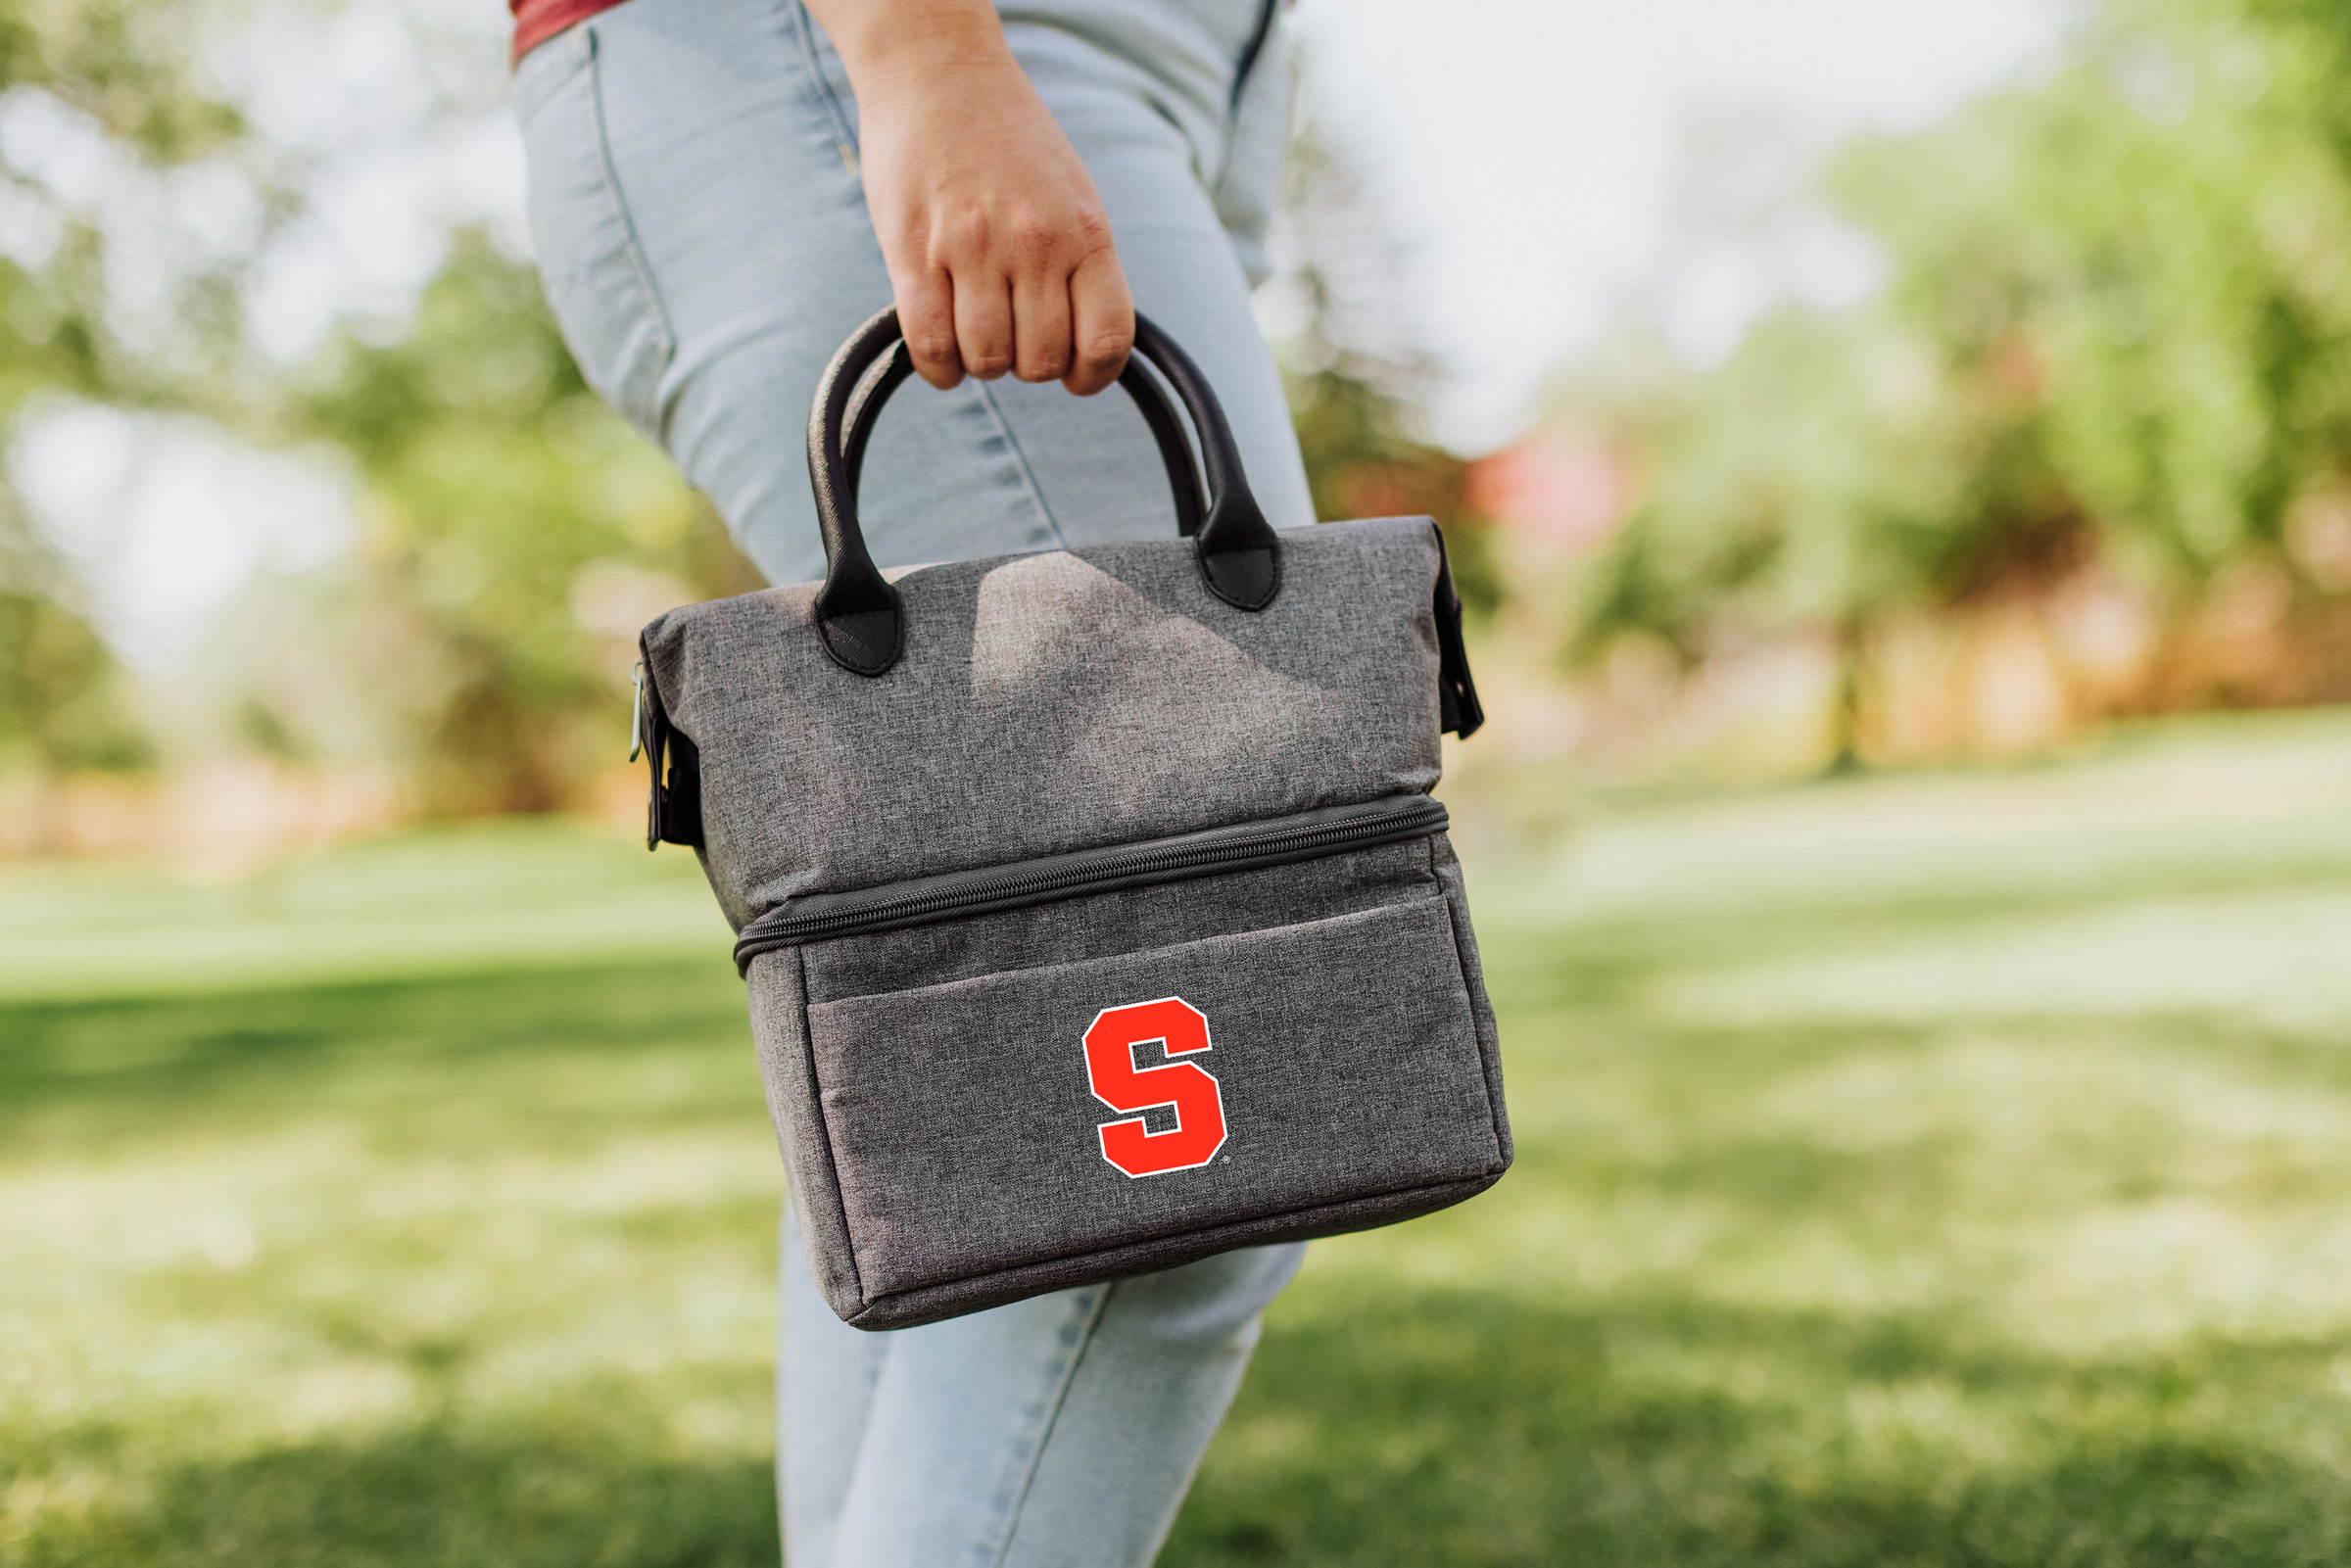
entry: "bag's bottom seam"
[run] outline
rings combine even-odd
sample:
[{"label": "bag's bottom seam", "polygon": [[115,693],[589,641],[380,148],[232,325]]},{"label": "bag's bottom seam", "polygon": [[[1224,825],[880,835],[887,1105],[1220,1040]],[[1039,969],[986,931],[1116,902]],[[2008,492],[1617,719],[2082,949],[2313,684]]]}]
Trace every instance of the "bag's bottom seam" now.
[{"label": "bag's bottom seam", "polygon": [[[1212,1237],[1225,1230],[1310,1218],[1322,1211],[1411,1197],[1496,1181],[1508,1166],[1498,1159],[1475,1173],[1340,1198],[1290,1210],[1255,1214],[1203,1227],[1180,1228],[1080,1253],[1045,1258],[978,1274],[958,1277],[865,1298],[867,1316],[876,1308],[948,1289],[979,1287],[1003,1276],[1054,1265],[1082,1265],[1088,1260],[1138,1247],[1194,1237]],[[1134,1270],[1136,1274],[1153,1273],[1176,1263]],[[1248,1241],[1235,1246],[1262,1244]]]}]

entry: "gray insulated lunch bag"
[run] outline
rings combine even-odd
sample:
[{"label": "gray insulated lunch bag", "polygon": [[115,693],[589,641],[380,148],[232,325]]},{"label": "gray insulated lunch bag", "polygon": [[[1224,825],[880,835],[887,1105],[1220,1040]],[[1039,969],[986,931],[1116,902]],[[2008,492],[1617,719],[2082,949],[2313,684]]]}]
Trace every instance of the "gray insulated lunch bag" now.
[{"label": "gray insulated lunch bag", "polygon": [[[854,334],[826,372],[809,424],[809,451],[828,577],[668,612],[644,630],[640,733],[653,771],[650,838],[696,847],[738,939],[759,1059],[814,1276],[840,1318],[871,1330],[922,1324],[1064,1287],[1170,1267],[1240,1246],[1331,1235],[1420,1215],[1488,1188],[1511,1163],[1494,1029],[1437,783],[1440,731],[1479,724],[1441,532],[1429,518],[1386,518],[1273,531],[1251,498],[1223,413],[1193,362],[1143,319],[1123,383],[1160,442],[1182,536],[931,566],[887,579],[865,550],[855,512],[857,475],[878,410],[912,369],[891,311]],[[1207,504],[1179,417],[1144,360],[1175,390],[1200,442]]]}]

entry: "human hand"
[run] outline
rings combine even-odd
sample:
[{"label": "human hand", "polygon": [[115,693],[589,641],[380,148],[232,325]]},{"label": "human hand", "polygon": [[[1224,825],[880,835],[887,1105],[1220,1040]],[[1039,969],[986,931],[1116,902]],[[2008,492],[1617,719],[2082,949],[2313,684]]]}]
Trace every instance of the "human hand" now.
[{"label": "human hand", "polygon": [[1087,169],[1012,55],[989,0],[808,0],[846,64],[859,109],[861,164],[869,209],[892,284],[898,314],[917,372],[936,388],[953,387],[968,373],[986,381],[1010,372],[1025,382],[1060,380],[1074,393],[1091,396],[1117,379],[1133,342],[1133,308],[1102,203]]}]

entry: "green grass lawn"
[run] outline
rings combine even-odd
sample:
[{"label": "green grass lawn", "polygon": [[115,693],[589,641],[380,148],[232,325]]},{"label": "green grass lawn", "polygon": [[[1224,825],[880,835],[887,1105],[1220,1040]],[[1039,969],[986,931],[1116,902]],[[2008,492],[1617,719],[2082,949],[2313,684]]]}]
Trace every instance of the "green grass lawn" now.
[{"label": "green grass lawn", "polygon": [[[2343,1564],[2351,1546],[2351,715],[2165,728],[2035,770],[1855,780],[1735,796],[1586,802],[1557,846],[1509,840],[1473,795],[1456,800],[1504,1037],[1519,1164],[1494,1193],[1431,1220],[1322,1245],[1271,1313],[1260,1357],[1162,1562],[1204,1564]],[[215,886],[128,867],[0,867],[0,1565],[772,1565],[768,1377],[778,1168],[722,931],[693,864],[563,825],[525,823],[365,844]]]}]

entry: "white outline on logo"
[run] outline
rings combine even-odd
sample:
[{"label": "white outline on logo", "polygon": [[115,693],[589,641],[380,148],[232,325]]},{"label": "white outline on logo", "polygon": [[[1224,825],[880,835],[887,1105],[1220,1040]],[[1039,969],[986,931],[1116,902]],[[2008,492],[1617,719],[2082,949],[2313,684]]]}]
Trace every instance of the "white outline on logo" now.
[{"label": "white outline on logo", "polygon": [[[1215,1095],[1220,1133],[1217,1143],[1198,1161],[1138,1173],[1128,1170],[1109,1156],[1106,1137],[1112,1129],[1129,1125],[1142,1127],[1145,1140],[1173,1138],[1184,1130],[1178,1100],[1159,1101],[1132,1110],[1151,1110],[1164,1106],[1176,1112],[1177,1128],[1166,1133],[1150,1133],[1145,1118],[1108,1100],[1097,1089],[1091,1051],[1084,1051],[1088,1086],[1095,1099],[1109,1109],[1122,1114],[1123,1119],[1097,1124],[1098,1143],[1105,1162],[1131,1180],[1204,1166],[1212,1163],[1230,1135],[1218,1077],[1195,1061],[1182,1062],[1208,1079]],[[1131,1060],[1135,1045],[1158,1043],[1169,1058],[1188,1058],[1213,1050],[1209,1022],[1203,1012],[1180,997],[1173,995],[1100,1009],[1081,1035],[1081,1044],[1110,1013],[1133,1011],[1173,1001],[1193,1015],[1200,1022],[1202,1044],[1176,1049],[1163,1034],[1142,1036],[1125,1042],[1130,1069],[1138,1079],[1165,1068],[1133,1069]]]}]

